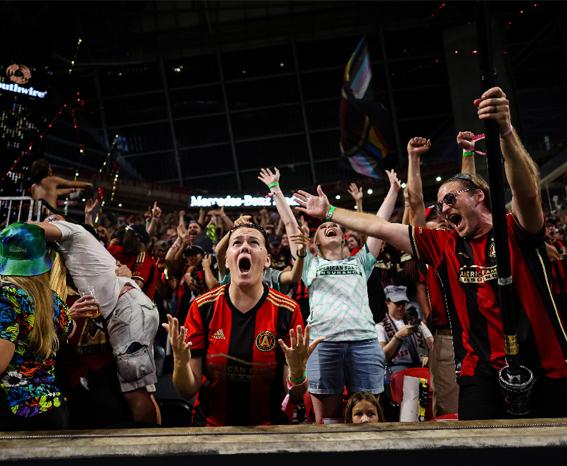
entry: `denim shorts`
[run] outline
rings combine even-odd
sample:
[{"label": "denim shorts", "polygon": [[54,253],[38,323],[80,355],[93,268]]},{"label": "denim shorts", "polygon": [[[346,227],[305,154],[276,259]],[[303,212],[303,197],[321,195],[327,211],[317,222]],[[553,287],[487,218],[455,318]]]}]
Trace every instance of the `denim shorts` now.
[{"label": "denim shorts", "polygon": [[156,305],[141,290],[134,288],[119,297],[116,307],[107,320],[107,327],[110,342],[116,362],[121,390],[126,392],[145,387],[149,391],[153,391],[153,386],[157,381],[156,367],[153,352],[153,346],[154,338],[158,328],[159,320],[159,315]]},{"label": "denim shorts", "polygon": [[367,391],[376,395],[383,392],[385,359],[384,353],[377,339],[347,342],[328,342],[324,341],[319,344],[311,355],[307,363],[307,374],[309,378],[309,392],[314,394],[327,395],[335,395],[343,393],[345,385],[351,393],[362,391]]}]

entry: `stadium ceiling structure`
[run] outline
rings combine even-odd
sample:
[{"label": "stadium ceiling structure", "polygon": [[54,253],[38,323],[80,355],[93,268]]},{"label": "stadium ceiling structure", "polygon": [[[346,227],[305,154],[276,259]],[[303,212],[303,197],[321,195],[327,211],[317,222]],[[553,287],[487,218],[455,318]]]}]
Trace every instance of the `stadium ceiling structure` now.
[{"label": "stadium ceiling structure", "polygon": [[[344,67],[361,37],[367,36],[377,98],[389,109],[394,130],[389,155],[381,162],[385,168],[397,168],[404,177],[406,141],[415,134],[432,138],[433,147],[423,168],[426,191],[435,189],[435,176],[446,176],[458,170],[459,155],[454,140],[457,129],[454,111],[459,92],[449,63],[457,53],[473,64],[478,51],[466,41],[458,48],[447,37],[474,24],[477,2],[321,2],[269,1],[12,2],[0,3],[5,65],[22,62],[31,68],[40,83],[50,89],[52,100],[45,109],[44,120],[49,123],[65,103],[76,111],[72,115],[62,112],[45,134],[44,153],[55,165],[94,174],[109,159],[120,167],[122,177],[161,185],[181,186],[198,193],[261,191],[256,178],[260,166],[279,166],[288,188],[318,185],[340,186],[355,179],[367,187],[377,183],[354,173],[340,154],[338,106]],[[567,115],[567,48],[565,12],[560,2],[488,2],[499,42],[493,53],[500,57],[509,93],[513,96],[518,127],[528,147],[543,161],[564,147]]]}]

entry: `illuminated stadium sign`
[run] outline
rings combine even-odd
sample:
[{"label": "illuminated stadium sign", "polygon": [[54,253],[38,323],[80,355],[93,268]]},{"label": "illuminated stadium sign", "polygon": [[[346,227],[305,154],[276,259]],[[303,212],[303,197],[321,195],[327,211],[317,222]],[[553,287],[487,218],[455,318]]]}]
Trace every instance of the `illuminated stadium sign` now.
[{"label": "illuminated stadium sign", "polygon": [[47,91],[43,91],[37,90],[32,87],[23,87],[20,85],[25,85],[31,80],[32,76],[31,70],[28,66],[21,64],[11,64],[6,69],[6,76],[10,82],[10,83],[0,81],[0,90],[5,90],[19,94],[28,95],[32,97],[36,97],[43,99],[47,95]]},{"label": "illuminated stadium sign", "polygon": [[47,91],[41,91],[37,90],[32,87],[26,88],[27,87],[22,87],[15,83],[8,84],[0,81],[0,90],[5,90],[17,93],[41,98],[43,99],[47,95]]},{"label": "illuminated stadium sign", "polygon": [[[271,197],[257,197],[249,195],[239,196],[232,196],[228,195],[224,197],[204,197],[200,195],[198,196],[191,196],[190,201],[190,207],[268,207],[274,205],[273,201]],[[286,197],[287,203],[292,206],[297,206],[298,204],[293,197]]]},{"label": "illuminated stadium sign", "polygon": [[26,84],[31,78],[31,70],[26,65],[20,64],[12,64],[7,67],[6,71],[6,75],[10,81],[19,84]]}]

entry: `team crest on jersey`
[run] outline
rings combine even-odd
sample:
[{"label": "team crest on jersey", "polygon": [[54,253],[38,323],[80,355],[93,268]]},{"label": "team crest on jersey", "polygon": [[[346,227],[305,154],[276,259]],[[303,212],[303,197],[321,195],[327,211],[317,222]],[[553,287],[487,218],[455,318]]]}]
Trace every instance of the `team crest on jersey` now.
[{"label": "team crest on jersey", "polygon": [[276,342],[276,338],[274,334],[269,331],[265,331],[258,334],[256,338],[256,346],[260,351],[265,352],[271,351],[275,346]]},{"label": "team crest on jersey", "polygon": [[489,251],[488,253],[489,257],[495,258],[496,256],[496,252],[495,245],[494,241],[492,241],[489,247]]}]

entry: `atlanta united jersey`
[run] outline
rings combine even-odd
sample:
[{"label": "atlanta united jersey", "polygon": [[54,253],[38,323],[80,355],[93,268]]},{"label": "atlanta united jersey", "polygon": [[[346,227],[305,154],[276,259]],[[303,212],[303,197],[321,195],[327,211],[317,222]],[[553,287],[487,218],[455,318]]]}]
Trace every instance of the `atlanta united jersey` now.
[{"label": "atlanta united jersey", "polygon": [[[435,266],[444,288],[448,290],[446,296],[456,353],[465,353],[460,375],[492,375],[490,368],[499,369],[505,365],[504,337],[502,314],[497,299],[497,278],[495,245],[492,232],[475,239],[459,237],[455,231],[432,230],[419,227],[409,227],[410,237],[415,257]],[[512,305],[518,316],[518,327],[517,331],[521,362],[536,372],[551,378],[567,378],[567,332],[566,327],[552,298],[544,249],[543,234],[531,235],[521,227],[512,215],[507,214],[507,223],[513,282],[512,295]]]},{"label": "atlanta united jersey", "polygon": [[230,425],[256,425],[282,422],[281,404],[285,395],[283,374],[285,357],[277,341],[281,338],[289,345],[289,330],[303,324],[299,305],[290,298],[266,286],[259,302],[249,311],[241,312],[231,302],[228,290],[230,285],[224,285],[200,296],[194,300],[189,310],[185,324],[188,331],[188,340],[192,342],[191,352],[193,357],[202,357],[203,374],[206,379],[199,390],[199,402],[207,418],[207,425],[213,426]]}]

